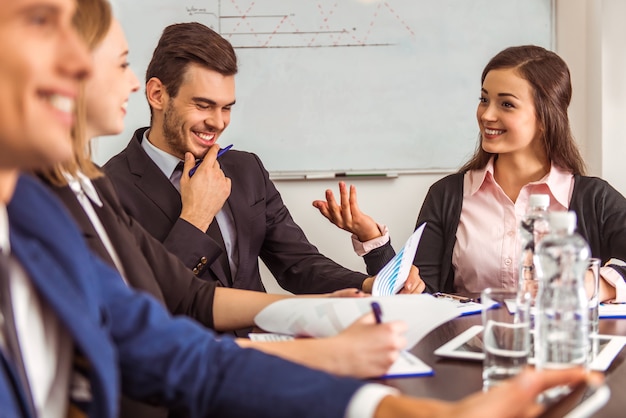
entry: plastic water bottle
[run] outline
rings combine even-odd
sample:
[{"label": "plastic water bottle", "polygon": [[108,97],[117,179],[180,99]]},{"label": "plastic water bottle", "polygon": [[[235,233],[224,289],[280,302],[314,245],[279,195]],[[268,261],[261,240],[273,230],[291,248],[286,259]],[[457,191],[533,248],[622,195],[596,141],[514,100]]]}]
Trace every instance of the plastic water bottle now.
[{"label": "plastic water bottle", "polygon": [[520,230],[521,252],[519,266],[519,290],[523,293],[529,293],[531,306],[533,306],[538,290],[538,283],[535,269],[534,260],[535,250],[538,242],[549,233],[548,210],[550,202],[550,196],[546,194],[532,194],[529,198],[529,205],[526,213],[520,223]]},{"label": "plastic water bottle", "polygon": [[576,216],[574,212],[550,212],[549,219],[551,233],[538,243],[535,258],[535,265],[540,285],[536,301],[537,311],[535,317],[536,332],[535,341],[535,349],[536,365],[537,369],[562,368],[581,365],[586,366],[589,352],[589,338],[587,298],[583,282],[591,251],[586,241],[576,232]]}]

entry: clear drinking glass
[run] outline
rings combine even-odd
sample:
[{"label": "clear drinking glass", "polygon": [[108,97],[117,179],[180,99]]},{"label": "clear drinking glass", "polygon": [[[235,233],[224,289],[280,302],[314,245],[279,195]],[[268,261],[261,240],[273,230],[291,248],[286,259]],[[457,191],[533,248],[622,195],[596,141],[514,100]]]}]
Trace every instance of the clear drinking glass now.
[{"label": "clear drinking glass", "polygon": [[589,317],[589,334],[591,349],[591,355],[590,362],[594,359],[598,353],[599,349],[599,340],[597,339],[599,323],[599,287],[601,260],[598,258],[590,258],[589,263],[588,270],[585,276],[585,289],[588,297]]},{"label": "clear drinking glass", "polygon": [[[518,292],[514,290],[486,288],[481,295],[481,303],[491,308],[486,308],[482,311],[483,333],[483,348],[485,356],[483,367],[483,389],[486,390],[519,373],[527,365],[530,352],[530,296],[528,292]],[[510,314],[507,304],[511,307],[514,313]]]}]

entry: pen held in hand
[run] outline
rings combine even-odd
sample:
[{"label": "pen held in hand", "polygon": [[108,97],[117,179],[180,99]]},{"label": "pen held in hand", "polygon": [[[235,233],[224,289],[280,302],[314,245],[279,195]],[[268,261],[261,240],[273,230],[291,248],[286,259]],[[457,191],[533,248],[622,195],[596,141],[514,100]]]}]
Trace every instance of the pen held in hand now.
[{"label": "pen held in hand", "polygon": [[374,314],[377,325],[382,323],[382,310],[378,302],[373,301],[371,304],[372,310]]},{"label": "pen held in hand", "polygon": [[[218,158],[224,154],[230,149],[233,147],[233,143],[223,148],[218,151],[217,158]],[[192,177],[195,173],[199,165],[201,164],[202,160],[199,160],[189,172],[189,177]]]}]

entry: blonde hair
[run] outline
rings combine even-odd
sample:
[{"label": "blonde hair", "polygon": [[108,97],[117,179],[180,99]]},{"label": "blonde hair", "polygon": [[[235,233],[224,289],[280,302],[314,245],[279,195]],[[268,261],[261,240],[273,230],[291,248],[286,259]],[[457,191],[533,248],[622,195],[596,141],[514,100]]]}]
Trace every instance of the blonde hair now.
[{"label": "blonde hair", "polygon": [[[92,161],[89,140],[86,136],[86,103],[84,94],[85,84],[84,81],[76,101],[75,116],[75,122],[71,132],[71,138],[73,149],[73,158],[63,163],[57,164],[54,168],[41,173],[49,182],[57,186],[64,186],[68,184],[62,173],[66,172],[73,175],[80,171],[90,178],[96,178],[102,176],[101,172]],[[77,10],[73,20],[74,25],[79,35],[92,51],[100,44],[110,29],[113,19],[111,6],[108,0],[77,0]]]}]

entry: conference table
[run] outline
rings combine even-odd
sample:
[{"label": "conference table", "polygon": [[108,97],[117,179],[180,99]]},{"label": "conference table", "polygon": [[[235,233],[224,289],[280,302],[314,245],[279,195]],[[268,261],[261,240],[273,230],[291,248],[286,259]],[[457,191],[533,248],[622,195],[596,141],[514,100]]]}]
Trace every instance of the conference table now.
[{"label": "conference table", "polygon": [[[442,345],[472,326],[481,324],[481,318],[480,314],[458,317],[438,327],[431,332],[409,351],[433,368],[434,375],[424,377],[389,379],[382,382],[398,389],[407,395],[453,401],[482,390],[482,362],[478,361],[445,358],[435,355],[434,351]],[[611,397],[609,401],[594,417],[613,417],[626,416],[626,393],[623,388],[626,388],[626,348],[623,348],[605,374],[607,383],[611,390]],[[600,319],[599,334],[619,335],[626,336],[626,319]]]}]

